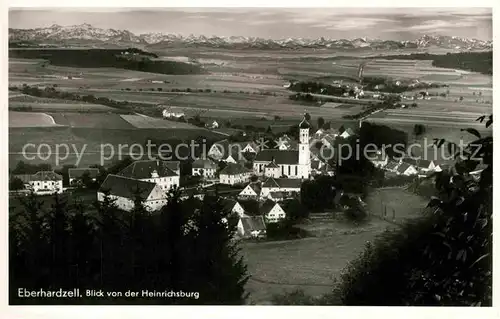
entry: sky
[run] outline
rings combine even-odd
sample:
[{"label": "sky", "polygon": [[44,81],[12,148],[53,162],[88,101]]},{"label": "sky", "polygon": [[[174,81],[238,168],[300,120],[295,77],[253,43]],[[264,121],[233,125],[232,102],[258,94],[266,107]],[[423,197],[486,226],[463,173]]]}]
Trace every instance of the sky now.
[{"label": "sky", "polygon": [[25,8],[21,9],[11,8],[9,12],[9,28],[33,28],[46,27],[56,24],[66,26],[87,23],[95,27],[128,30],[136,34],[157,32],[187,35],[248,36],[277,39],[288,38],[317,38],[321,37],[337,39],[342,38],[349,39],[363,37],[378,39],[411,40],[425,34],[434,34],[475,38],[483,40],[492,40],[492,8],[167,8],[59,8],[55,9],[45,8]]}]

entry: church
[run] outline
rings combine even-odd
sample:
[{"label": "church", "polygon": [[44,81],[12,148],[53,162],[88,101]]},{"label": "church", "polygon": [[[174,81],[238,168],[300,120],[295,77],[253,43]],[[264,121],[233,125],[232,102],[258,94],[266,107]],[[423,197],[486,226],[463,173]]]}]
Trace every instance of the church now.
[{"label": "church", "polygon": [[311,172],[311,166],[309,140],[309,131],[311,126],[304,116],[299,125],[299,139],[298,150],[291,150],[269,149],[263,150],[257,154],[254,160],[253,169],[255,174],[275,178],[309,179]]}]

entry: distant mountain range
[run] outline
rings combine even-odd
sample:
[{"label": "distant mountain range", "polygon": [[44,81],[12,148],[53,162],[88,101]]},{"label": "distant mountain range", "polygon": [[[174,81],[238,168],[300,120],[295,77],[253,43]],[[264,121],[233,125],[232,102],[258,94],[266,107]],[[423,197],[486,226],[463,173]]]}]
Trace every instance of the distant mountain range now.
[{"label": "distant mountain range", "polygon": [[15,29],[9,28],[9,42],[13,45],[19,46],[30,45],[61,45],[65,46],[80,45],[99,47],[120,46],[118,47],[137,46],[154,50],[185,47],[230,48],[235,49],[298,49],[305,48],[328,49],[353,49],[360,48],[373,49],[436,48],[444,48],[464,51],[469,50],[491,50],[493,45],[492,41],[445,36],[434,36],[426,35],[414,40],[402,41],[381,40],[360,38],[350,40],[346,39],[326,39],[322,37],[317,39],[292,38],[275,40],[252,37],[233,36],[227,37],[210,36],[184,36],[160,33],[151,33],[136,35],[129,31],[97,28],[89,24],[66,26],[54,25],[45,28],[27,29]]}]

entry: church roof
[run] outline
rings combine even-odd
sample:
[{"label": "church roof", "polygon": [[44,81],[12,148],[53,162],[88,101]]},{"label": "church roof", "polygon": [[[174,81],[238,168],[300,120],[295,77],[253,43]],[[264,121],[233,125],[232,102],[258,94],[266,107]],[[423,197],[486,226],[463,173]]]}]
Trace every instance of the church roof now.
[{"label": "church roof", "polygon": [[305,115],[303,119],[301,122],[300,121],[299,128],[303,129],[307,129],[311,128],[311,127],[310,123],[306,120]]},{"label": "church roof", "polygon": [[264,150],[258,153],[254,161],[257,162],[272,162],[274,157],[275,164],[280,164],[293,165],[298,163],[299,156],[299,152],[295,150],[285,150],[267,149],[269,150]]}]

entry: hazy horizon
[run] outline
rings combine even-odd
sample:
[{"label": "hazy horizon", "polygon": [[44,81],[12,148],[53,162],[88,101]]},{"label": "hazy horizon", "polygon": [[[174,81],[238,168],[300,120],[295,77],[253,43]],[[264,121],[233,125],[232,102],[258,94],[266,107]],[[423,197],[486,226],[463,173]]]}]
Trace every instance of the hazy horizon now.
[{"label": "hazy horizon", "polygon": [[247,36],[276,39],[289,38],[358,38],[362,37],[383,39],[402,40],[415,39],[425,34],[434,35],[456,36],[484,40],[492,40],[492,8],[338,8],[329,8],[53,8],[10,8],[9,13],[9,28],[28,29],[48,27],[54,24],[65,26],[87,23],[97,28],[127,30],[137,34],[158,32],[185,35]]}]

